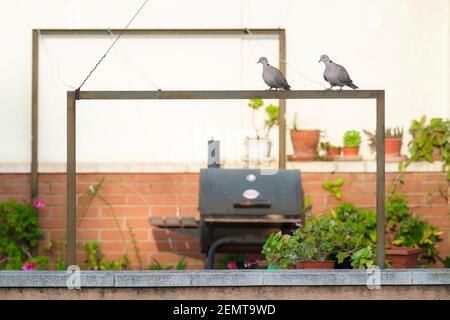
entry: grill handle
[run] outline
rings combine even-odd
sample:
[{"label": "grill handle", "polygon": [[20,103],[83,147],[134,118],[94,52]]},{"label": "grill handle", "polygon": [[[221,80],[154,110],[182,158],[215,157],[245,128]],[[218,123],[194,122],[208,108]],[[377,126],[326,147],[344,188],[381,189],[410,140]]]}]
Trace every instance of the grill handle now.
[{"label": "grill handle", "polygon": [[234,202],[234,208],[271,208],[271,204],[269,201],[265,200],[255,200],[251,201],[238,201]]}]

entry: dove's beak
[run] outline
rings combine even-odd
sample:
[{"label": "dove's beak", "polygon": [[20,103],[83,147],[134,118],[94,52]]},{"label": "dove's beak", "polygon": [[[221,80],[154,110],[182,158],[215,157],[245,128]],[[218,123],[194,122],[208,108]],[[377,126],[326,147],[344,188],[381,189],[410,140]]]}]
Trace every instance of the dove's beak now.
[{"label": "dove's beak", "polygon": [[321,62],[321,58],[318,62],[319,64]]}]

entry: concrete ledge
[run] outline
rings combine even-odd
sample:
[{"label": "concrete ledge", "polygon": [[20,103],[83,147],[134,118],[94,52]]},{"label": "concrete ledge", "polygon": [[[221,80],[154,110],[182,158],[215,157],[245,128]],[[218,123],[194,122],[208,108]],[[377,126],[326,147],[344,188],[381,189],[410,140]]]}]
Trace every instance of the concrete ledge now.
[{"label": "concrete ledge", "polygon": [[[81,271],[81,287],[113,287],[117,288],[158,287],[241,287],[251,286],[255,287],[276,286],[366,286],[368,277],[365,270],[197,270],[188,270],[184,271]],[[70,274],[63,271],[0,271],[0,288],[66,288]],[[381,270],[380,278],[381,286],[386,285],[392,286],[441,285],[450,286],[450,269],[404,269],[392,270]]]}]

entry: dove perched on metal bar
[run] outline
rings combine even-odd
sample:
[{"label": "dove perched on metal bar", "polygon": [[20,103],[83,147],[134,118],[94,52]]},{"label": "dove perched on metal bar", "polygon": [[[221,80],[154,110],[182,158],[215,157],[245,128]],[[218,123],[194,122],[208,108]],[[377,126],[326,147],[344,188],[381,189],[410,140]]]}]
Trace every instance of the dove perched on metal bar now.
[{"label": "dove perched on metal bar", "polygon": [[343,86],[347,86],[353,89],[358,89],[358,87],[354,84],[345,68],[342,66],[333,62],[327,55],[322,55],[320,58],[319,63],[322,62],[325,64],[325,68],[323,76],[326,81],[330,83],[331,87],[326,90],[330,90],[337,85],[342,90]]},{"label": "dove perched on metal bar", "polygon": [[270,88],[269,91],[273,88],[277,89],[281,88],[286,90],[290,90],[290,86],[281,71],[274,67],[269,64],[267,58],[263,57],[260,57],[257,63],[261,63],[263,66],[263,70],[262,77],[264,81]]}]

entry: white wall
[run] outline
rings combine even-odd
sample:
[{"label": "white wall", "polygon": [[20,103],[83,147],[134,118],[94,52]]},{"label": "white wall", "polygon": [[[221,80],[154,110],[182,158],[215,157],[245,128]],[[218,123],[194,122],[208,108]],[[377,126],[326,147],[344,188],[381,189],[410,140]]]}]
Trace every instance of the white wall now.
[{"label": "white wall", "polygon": [[[450,77],[449,26],[450,7],[447,0],[362,0],[270,1],[266,0],[228,1],[197,0],[189,1],[150,0],[147,6],[132,24],[131,28],[286,28],[288,69],[287,78],[294,89],[321,89],[320,85],[303,77],[322,83],[323,66],[317,63],[319,56],[326,53],[335,61],[344,65],[357,85],[363,89],[386,89],[386,126],[408,126],[411,119],[422,115],[450,117],[449,81]],[[240,160],[242,156],[242,141],[251,129],[250,114],[245,101],[189,101],[167,102],[131,101],[83,102],[78,109],[78,162],[195,162],[204,160],[206,141],[212,136],[221,140],[226,161]],[[256,64],[258,57],[264,55],[276,64],[277,42],[274,38],[202,37],[124,37],[86,84],[84,89],[99,90],[155,90],[142,72],[163,89],[266,89],[260,77],[261,66]],[[31,123],[31,29],[39,28],[121,28],[135,12],[142,1],[71,0],[13,1],[0,0],[0,29],[2,41],[0,70],[0,164],[30,163]],[[65,163],[65,88],[59,78],[74,86],[78,85],[112,41],[112,37],[68,37],[40,36],[39,139],[39,159],[41,163]],[[340,143],[343,132],[349,129],[375,129],[375,111],[373,103],[365,101],[288,101],[288,124],[294,112],[298,112],[300,127],[324,129],[331,143]],[[371,157],[365,142],[362,149],[366,157]],[[126,57],[140,72],[131,67]]]}]

